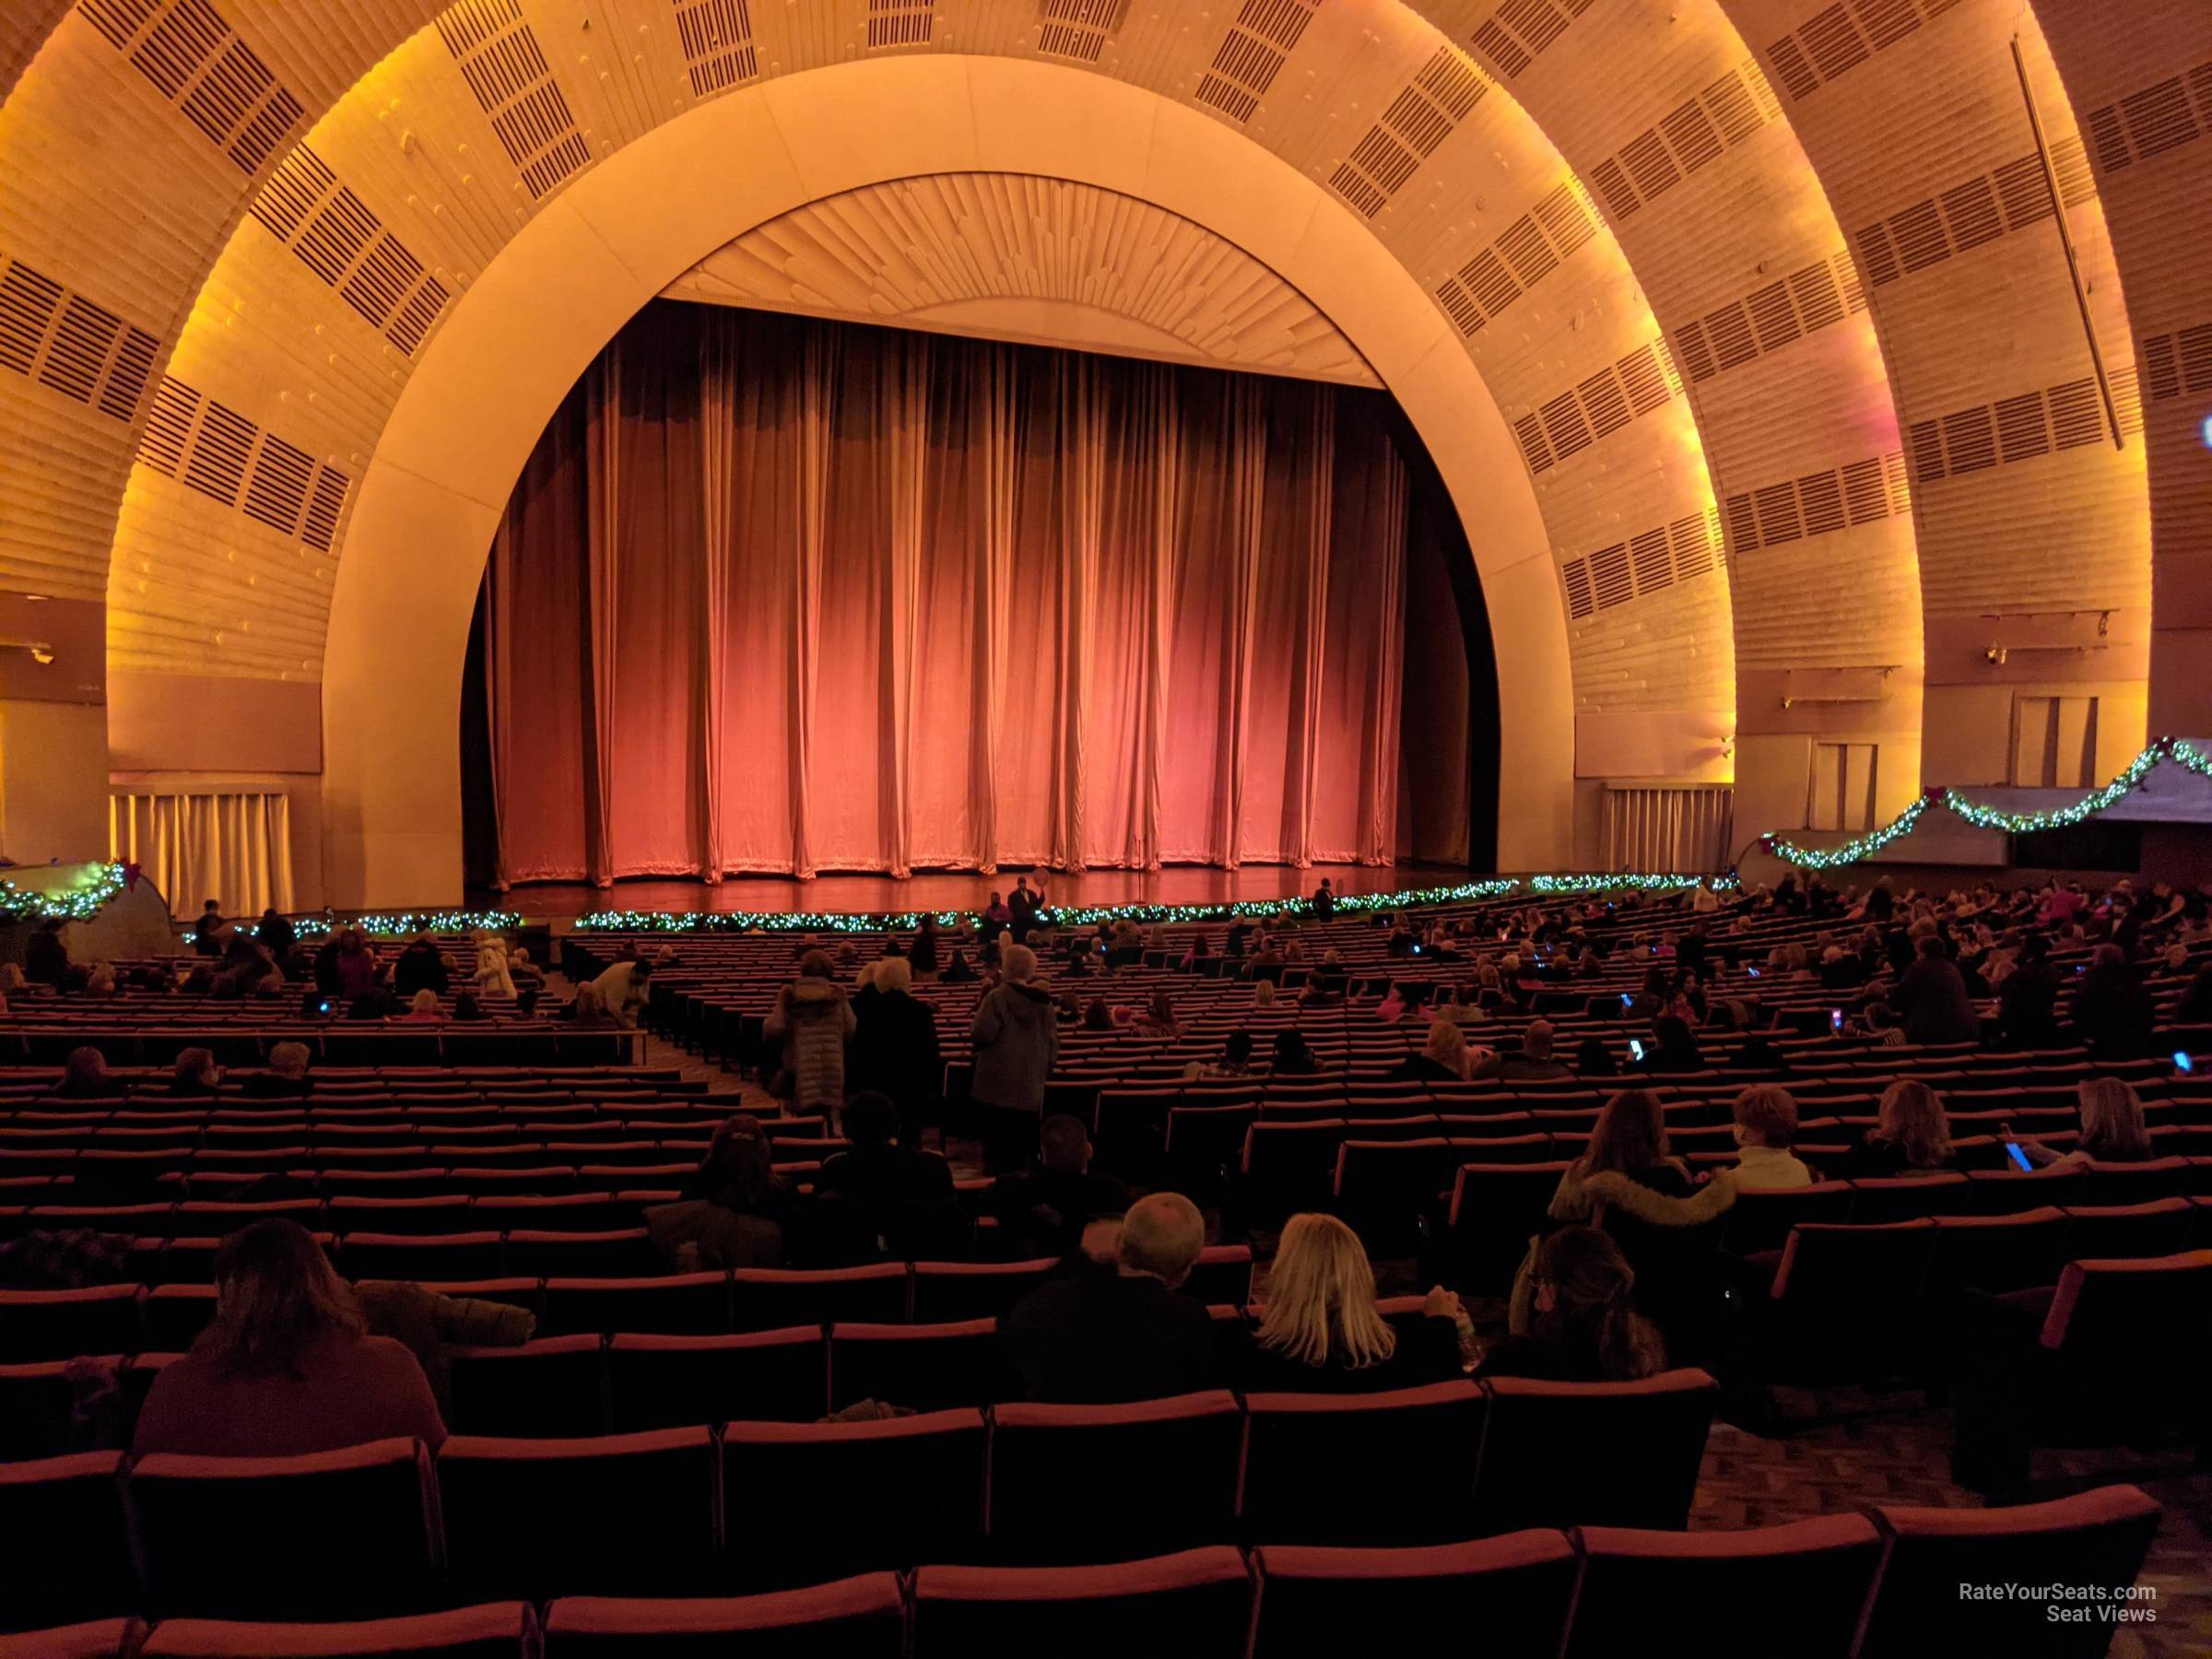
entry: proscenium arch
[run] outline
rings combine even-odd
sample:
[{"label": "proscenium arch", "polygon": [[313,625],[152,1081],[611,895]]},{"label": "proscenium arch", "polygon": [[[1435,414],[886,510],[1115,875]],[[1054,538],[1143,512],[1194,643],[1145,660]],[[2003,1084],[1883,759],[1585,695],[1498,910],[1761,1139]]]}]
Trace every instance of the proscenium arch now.
[{"label": "proscenium arch", "polygon": [[1409,271],[1318,182],[1204,114],[1135,84],[1038,62],[939,54],[849,63],[770,80],[691,109],[604,159],[564,188],[490,262],[443,320],[384,426],[361,483],[333,595],[323,681],[325,884],[334,905],[453,903],[462,893],[459,721],[465,637],[495,526],[530,449],[577,376],[627,320],[679,274],[740,233],[813,201],[895,178],[978,171],[1039,174],[1113,190],[1179,215],[1244,251],[1305,295],[1365,356],[1429,448],[1468,534],[1488,612],[1500,699],[1499,868],[1536,870],[1565,861],[1573,845],[1573,692],[1567,631],[1554,560],[1531,480],[1494,398],[1447,323]]}]

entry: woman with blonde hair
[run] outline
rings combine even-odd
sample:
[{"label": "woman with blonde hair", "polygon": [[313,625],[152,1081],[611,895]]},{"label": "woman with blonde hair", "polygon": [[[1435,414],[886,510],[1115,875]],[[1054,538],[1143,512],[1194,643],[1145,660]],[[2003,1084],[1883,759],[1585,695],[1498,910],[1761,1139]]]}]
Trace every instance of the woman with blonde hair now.
[{"label": "woman with blonde hair", "polygon": [[1461,1029],[1450,1019],[1439,1018],[1430,1026],[1423,1053],[1407,1056],[1386,1075],[1392,1080],[1461,1082],[1468,1077],[1469,1063],[1467,1049]]},{"label": "woman with blonde hair", "polygon": [[1289,1218],[1283,1230],[1268,1280],[1268,1298],[1254,1339],[1243,1383],[1248,1392],[1364,1393],[1451,1380],[1463,1372],[1459,1327],[1465,1317],[1455,1294],[1439,1286],[1429,1291],[1418,1324],[1394,1330],[1376,1306],[1374,1273],[1358,1236],[1340,1218],[1304,1212]]},{"label": "woman with blonde hair", "polygon": [[[2092,1162],[2144,1162],[2159,1156],[2145,1122],[2143,1104],[2132,1085],[2114,1077],[2095,1077],[2083,1080],[2077,1088],[2077,1103],[2081,1128],[2074,1149],[2063,1155],[2035,1140],[2022,1140],[2018,1144],[2032,1163],[2053,1169],[2072,1169]],[[2010,1141],[2012,1134],[2009,1124],[1999,1125],[2002,1137]]]},{"label": "woman with blonde hair", "polygon": [[1840,1174],[1863,1178],[1908,1177],[1946,1172],[1958,1167],[1947,1119],[1940,1096],[1925,1083],[1909,1077],[1891,1082],[1879,1101],[1877,1124],[1863,1135]]}]

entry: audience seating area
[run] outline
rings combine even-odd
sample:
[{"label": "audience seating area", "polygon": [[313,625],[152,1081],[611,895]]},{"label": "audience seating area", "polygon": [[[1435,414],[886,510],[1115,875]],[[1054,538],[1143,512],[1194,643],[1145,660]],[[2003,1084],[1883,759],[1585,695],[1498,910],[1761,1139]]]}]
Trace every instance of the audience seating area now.
[{"label": "audience seating area", "polygon": [[[1769,1528],[1690,1535],[1603,1526],[1523,1530],[1476,1541],[1403,1549],[1213,1545],[1121,1563],[1050,1567],[928,1561],[911,1572],[867,1571],[805,1588],[694,1599],[560,1594],[547,1602],[500,1596],[408,1617],[300,1625],[229,1621],[177,1611],[149,1627],[134,1618],[79,1623],[0,1644],[60,1659],[225,1654],[233,1659],[411,1653],[506,1659],[731,1651],[754,1655],[913,1659],[1025,1652],[1106,1659],[1151,1651],[1195,1659],[1313,1659],[1373,1649],[1382,1631],[1449,1643],[1459,1631],[1472,1652],[1597,1659],[1650,1646],[1655,1623],[1695,1626],[1699,1652],[1745,1659],[1784,1652],[1806,1659],[1979,1651],[2059,1656],[2101,1654],[2117,1621],[2051,1625],[2040,1602],[1967,1601],[1960,1584],[2060,1583],[2101,1593],[2121,1615],[2147,1610],[2126,1598],[2159,1520],[2159,1507],[2135,1488],[2117,1485],[2054,1502],[1981,1512],[1882,1506]],[[325,1536],[348,1543],[371,1520],[390,1528],[365,1547],[399,1545],[407,1558],[379,1560],[403,1584],[433,1573],[441,1541],[395,1509],[389,1515],[328,1516]],[[416,1456],[405,1444],[362,1449],[348,1474],[388,1474],[395,1494]],[[675,1466],[696,1449],[671,1447]]]}]

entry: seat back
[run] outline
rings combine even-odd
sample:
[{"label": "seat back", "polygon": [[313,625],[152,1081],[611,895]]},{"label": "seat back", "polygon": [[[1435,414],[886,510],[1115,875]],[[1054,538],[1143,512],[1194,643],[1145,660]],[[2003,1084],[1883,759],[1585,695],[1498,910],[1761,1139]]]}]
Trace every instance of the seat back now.
[{"label": "seat back", "polygon": [[1120,1560],[1232,1540],[1243,1421],[1231,1394],[1219,1390],[1121,1406],[1003,1405],[993,1414],[988,1518],[993,1559],[1023,1564]]},{"label": "seat back", "polygon": [[612,1430],[618,1432],[732,1420],[813,1421],[826,1411],[828,1345],[820,1327],[808,1325],[771,1332],[700,1336],[618,1334],[607,1347],[606,1357]]},{"label": "seat back", "polygon": [[1248,1244],[1206,1245],[1182,1288],[1182,1292],[1211,1306],[1241,1307],[1250,1297],[1253,1277],[1253,1253]]},{"label": "seat back", "polygon": [[546,1335],[628,1332],[678,1335],[723,1335],[729,1330],[729,1287],[726,1275],[719,1270],[640,1278],[555,1277],[546,1281],[544,1315],[539,1327]]},{"label": "seat back", "polygon": [[19,1463],[0,1463],[0,1630],[57,1626],[125,1613],[137,1604],[120,1476],[123,1453],[110,1451],[83,1453]]},{"label": "seat back", "polygon": [[1923,1292],[1939,1317],[1946,1297],[1967,1288],[1997,1294],[2055,1283],[2066,1259],[2067,1218],[2056,1206],[2018,1212],[1938,1217]]},{"label": "seat back", "polygon": [[1487,1395],[1471,1382],[1457,1381],[1414,1388],[1348,1396],[1258,1393],[1249,1396],[1244,1479],[1239,1506],[1243,1535],[1257,1541],[1375,1547],[1436,1543],[1466,1536],[1471,1530],[1474,1479],[1487,1418]]},{"label": "seat back", "polygon": [[1847,1220],[1854,1196],[1850,1183],[1832,1180],[1796,1189],[1740,1189],[1730,1211],[1725,1244],[1731,1252],[1741,1256],[1783,1247],[1792,1228],[1807,1222],[1838,1223]]},{"label": "seat back", "polygon": [[853,1268],[815,1271],[779,1269],[737,1269],[732,1276],[733,1327],[739,1331],[773,1330],[803,1324],[828,1324],[840,1322],[898,1323],[908,1319],[910,1271],[903,1263],[890,1262]]},{"label": "seat back", "polygon": [[1490,1400],[1474,1498],[1478,1526],[1487,1534],[1534,1525],[1620,1525],[1675,1530],[1685,1526],[1718,1393],[1716,1381],[1701,1370],[1677,1370],[1632,1382],[1557,1382],[1503,1376],[1486,1382]]},{"label": "seat back", "polygon": [[1782,1630],[1793,1659],[1846,1659],[1852,1654],[1883,1555],[1882,1535],[1865,1516],[1832,1515],[1750,1531],[1690,1533],[1592,1527],[1581,1530],[1583,1575],[1566,1659],[1604,1659],[1647,1645],[1653,1609],[1665,1606],[1728,1609],[1698,1637],[1698,1649],[1743,1659],[1774,1653]]},{"label": "seat back", "polygon": [[1254,1580],[1236,1548],[1217,1546],[1145,1560],[1073,1568],[927,1566],[915,1575],[911,1659],[967,1659],[978,1653],[1051,1653],[1057,1659],[1109,1659],[1133,1652],[1171,1651],[1193,1659],[1239,1659],[1249,1635]]},{"label": "seat back", "polygon": [[2133,1205],[2065,1206],[2069,1223],[2065,1236],[2068,1258],[2125,1259],[2161,1256],[2190,1249],[2194,1227],[2194,1208],[2185,1197],[2167,1197]]},{"label": "seat back", "polygon": [[133,1283],[57,1290],[0,1290],[0,1363],[21,1363],[135,1350],[140,1342],[139,1288]]},{"label": "seat back", "polygon": [[451,1413],[450,1429],[467,1434],[536,1437],[594,1435],[606,1429],[600,1336],[589,1333],[534,1340],[518,1346],[457,1347],[447,1350]]},{"label": "seat back", "polygon": [[1388,1550],[1266,1545],[1254,1553],[1262,1573],[1253,1659],[1296,1659],[1369,1651],[1382,1630],[1480,1631],[1482,1651],[1502,1654],[1556,1654],[1574,1596],[1579,1563],[1567,1536],[1553,1529],[1513,1533],[1474,1542]]},{"label": "seat back", "polygon": [[1872,1224],[1915,1219],[1940,1215],[1971,1213],[1973,1194],[1966,1174],[1947,1171],[1916,1176],[1858,1179],[1852,1182],[1853,1196],[1849,1218],[1855,1224]]},{"label": "seat back", "polygon": [[831,1408],[838,1411],[869,1399],[924,1411],[991,1404],[1018,1395],[1020,1387],[999,1337],[996,1320],[985,1318],[939,1324],[836,1324],[830,1328],[830,1382]]},{"label": "seat back", "polygon": [[[731,1422],[723,1433],[723,1488],[729,1577],[738,1588],[768,1588],[825,1582],[859,1573],[908,1569],[924,1561],[972,1560],[981,1551],[986,1427],[980,1410],[970,1408],[850,1424]],[[898,1494],[896,1501],[875,1500],[876,1494]]]},{"label": "seat back", "polygon": [[[1889,1538],[1889,1554],[1867,1619],[1864,1653],[1971,1652],[2087,1659],[2105,1653],[2119,1625],[2092,1617],[2088,1622],[2053,1621],[2043,1600],[1962,1596],[1960,1585],[2099,1586],[2114,1601],[2133,1585],[2160,1520],[2160,1506],[2137,1488],[2123,1484],[2049,1502],[1991,1510],[1875,1506],[1871,1512]],[[2120,1601],[2119,1606],[2141,1611],[2155,1604]],[[2083,1603],[2068,1602],[2067,1611],[2083,1612]]]},{"label": "seat back", "polygon": [[703,1592],[712,1585],[717,1470],[711,1430],[697,1426],[582,1439],[503,1439],[455,1434],[441,1448],[437,1465],[451,1584],[457,1598],[546,1600],[564,1588],[590,1594],[653,1595]]},{"label": "seat back", "polygon": [[2044,1402],[2047,1416],[2081,1422],[2116,1412],[2131,1427],[2192,1418],[2201,1425],[2205,1413],[2205,1366],[2212,1355],[2212,1249],[2138,1260],[2075,1260],[2065,1268],[2039,1338],[2053,1367]]},{"label": "seat back", "polygon": [[1810,1382],[1838,1380],[1880,1381],[1904,1361],[1918,1335],[1912,1318],[1932,1254],[1936,1223],[1924,1218],[1865,1225],[1803,1224],[1792,1230],[1771,1288],[1771,1371],[1787,1381]]},{"label": "seat back", "polygon": [[1043,1283],[1059,1265],[1056,1258],[1048,1257],[1011,1263],[916,1262],[912,1267],[911,1317],[918,1324],[994,1319],[1004,1315],[1023,1297]]},{"label": "seat back", "polygon": [[150,1659],[290,1659],[302,1653],[335,1659],[409,1653],[436,1653],[443,1659],[534,1659],[537,1647],[537,1623],[532,1607],[516,1601],[419,1615],[348,1623],[293,1625],[189,1618],[164,1620],[139,1652]]},{"label": "seat back", "polygon": [[148,1598],[156,1613],[229,1618],[311,1618],[366,1617],[427,1606],[433,1590],[428,1455],[414,1440],[390,1439],[336,1451],[291,1457],[234,1458],[159,1453],[140,1459],[130,1473],[129,1501],[147,1569]]},{"label": "seat back", "polygon": [[739,1597],[671,1600],[565,1597],[551,1604],[545,1620],[546,1659],[621,1659],[630,1654],[742,1653],[748,1659],[820,1659],[825,1653],[858,1659],[903,1659],[906,1615],[897,1576],[885,1571],[809,1587]]}]

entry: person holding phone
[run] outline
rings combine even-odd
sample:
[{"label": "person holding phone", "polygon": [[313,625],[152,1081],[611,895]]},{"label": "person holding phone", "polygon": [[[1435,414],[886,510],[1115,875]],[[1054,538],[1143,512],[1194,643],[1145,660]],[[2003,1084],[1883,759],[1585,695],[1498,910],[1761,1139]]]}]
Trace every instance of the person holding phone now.
[{"label": "person holding phone", "polygon": [[2133,1163],[2147,1161],[2159,1156],[2145,1122],[2143,1105],[2134,1087],[2116,1077],[2085,1078],[2077,1088],[2077,1107],[2081,1127],[2074,1149],[2063,1155],[2033,1139],[2016,1139],[2009,1123],[1999,1124],[1999,1136],[2007,1146],[2008,1157],[2015,1151],[2035,1167],[2055,1170],[2077,1168],[2091,1163]]}]

